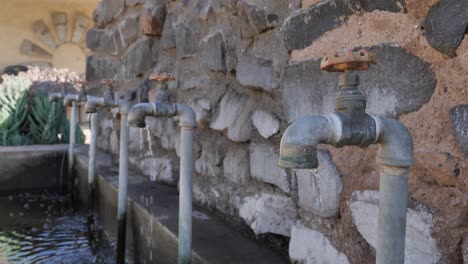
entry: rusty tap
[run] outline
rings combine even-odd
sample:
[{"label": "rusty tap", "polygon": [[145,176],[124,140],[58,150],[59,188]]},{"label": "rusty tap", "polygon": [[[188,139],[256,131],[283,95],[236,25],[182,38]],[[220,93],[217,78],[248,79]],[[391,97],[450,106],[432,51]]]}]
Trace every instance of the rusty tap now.
[{"label": "rusty tap", "polygon": [[324,57],[321,62],[320,69],[331,72],[342,72],[351,71],[366,70],[369,68],[369,64],[376,64],[373,54],[364,49],[361,49],[355,52],[352,51],[352,49],[347,49],[346,51],[336,52]]}]

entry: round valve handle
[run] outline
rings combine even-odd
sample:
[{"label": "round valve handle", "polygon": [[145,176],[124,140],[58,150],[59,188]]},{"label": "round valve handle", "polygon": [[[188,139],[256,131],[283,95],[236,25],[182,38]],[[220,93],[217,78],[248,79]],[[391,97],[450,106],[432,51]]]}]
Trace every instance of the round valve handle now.
[{"label": "round valve handle", "polygon": [[355,52],[350,49],[343,52],[336,52],[330,55],[323,58],[321,62],[320,69],[331,72],[343,72],[348,71],[367,70],[370,63],[376,64],[373,54],[364,49],[361,49]]},{"label": "round valve handle", "polygon": [[161,83],[165,83],[170,81],[174,81],[175,79],[175,77],[173,75],[165,73],[154,73],[150,75],[149,78],[150,81],[156,81]]}]

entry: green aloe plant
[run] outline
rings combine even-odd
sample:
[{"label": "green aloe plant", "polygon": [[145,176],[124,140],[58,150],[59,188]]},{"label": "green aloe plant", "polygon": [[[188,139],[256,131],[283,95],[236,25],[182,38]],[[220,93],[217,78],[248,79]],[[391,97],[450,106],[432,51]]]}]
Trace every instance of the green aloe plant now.
[{"label": "green aloe plant", "polygon": [[[47,96],[37,94],[29,98],[28,91],[31,83],[19,77],[8,76],[4,81],[0,87],[0,145],[6,146],[13,145],[46,144],[68,143],[70,126],[65,114],[65,110],[61,102],[53,103],[49,101]],[[77,126],[77,134],[76,143],[83,143],[85,139],[83,132]]]}]

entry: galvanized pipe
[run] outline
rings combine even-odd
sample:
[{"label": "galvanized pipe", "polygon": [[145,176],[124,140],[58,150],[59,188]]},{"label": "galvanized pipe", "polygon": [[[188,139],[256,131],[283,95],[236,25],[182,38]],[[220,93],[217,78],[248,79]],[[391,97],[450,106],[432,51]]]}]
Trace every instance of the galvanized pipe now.
[{"label": "galvanized pipe", "polygon": [[74,150],[76,141],[76,137],[77,115],[77,104],[74,100],[72,103],[71,113],[70,124],[70,134],[68,154],[68,175],[71,179],[69,182],[69,191],[73,193],[73,191],[75,184],[75,178],[73,177],[74,159]]},{"label": "galvanized pipe", "polygon": [[89,205],[88,212],[88,226],[92,228],[94,227],[94,205],[95,201],[96,181],[95,171],[96,163],[97,136],[98,130],[98,117],[97,113],[91,113],[90,116],[90,124],[91,134],[89,151],[88,164],[88,193],[89,197],[88,201]]},{"label": "galvanized pipe", "polygon": [[404,167],[396,167],[384,165],[380,176],[379,201],[378,226],[377,235],[378,239],[376,249],[376,264],[385,264],[404,263],[406,222],[406,217],[408,198],[408,179],[409,169]]},{"label": "galvanized pipe", "polygon": [[121,111],[120,149],[119,162],[119,175],[118,198],[118,211],[117,218],[118,222],[117,249],[117,264],[125,264],[125,253],[126,231],[127,207],[127,203],[128,171],[128,140],[129,136],[128,115],[128,105],[126,111]]},{"label": "galvanized pipe", "polygon": [[181,144],[180,148],[181,153],[180,162],[180,175],[179,182],[180,186],[179,203],[179,246],[178,250],[179,254],[178,261],[179,264],[185,264],[190,263],[191,259],[192,228],[192,179],[194,162],[193,164],[193,126],[181,126]]}]

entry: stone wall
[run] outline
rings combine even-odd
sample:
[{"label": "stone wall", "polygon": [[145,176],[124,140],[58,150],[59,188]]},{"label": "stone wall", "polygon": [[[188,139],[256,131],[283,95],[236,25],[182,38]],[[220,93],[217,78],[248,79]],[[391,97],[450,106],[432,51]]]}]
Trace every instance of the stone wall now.
[{"label": "stone wall", "polygon": [[[278,1],[256,0],[101,0],[94,14],[95,27],[88,32],[88,46],[94,53],[88,58],[87,79],[96,82],[103,78],[116,78],[122,91],[145,89],[144,79],[152,72],[170,72],[178,79],[170,85],[170,92],[176,101],[189,103],[197,113],[198,128],[196,132],[194,194],[195,203],[211,209],[235,225],[287,250],[292,261],[299,263],[374,263],[379,169],[375,161],[377,145],[366,149],[351,147],[335,149],[324,146],[319,152],[319,169],[311,171],[283,169],[277,166],[279,141],[287,125],[298,117],[309,114],[321,114],[333,111],[333,99],[337,89],[337,75],[319,71],[320,58],[331,51],[354,47],[366,47],[375,54],[378,64],[361,74],[361,89],[368,98],[368,114],[397,118],[409,128],[414,138],[415,163],[410,176],[410,206],[408,213],[406,263],[463,263],[468,261],[468,96],[466,92],[468,77],[468,40],[464,38],[468,22],[468,2],[457,0],[328,0]],[[176,185],[178,172],[179,128],[174,120],[147,118],[147,129],[131,128],[130,159],[133,166],[154,181]],[[118,153],[118,120],[112,120],[112,112],[101,112],[99,144],[106,151]],[[150,99],[158,92],[154,89],[150,91]]]}]

